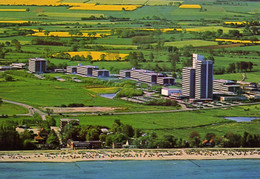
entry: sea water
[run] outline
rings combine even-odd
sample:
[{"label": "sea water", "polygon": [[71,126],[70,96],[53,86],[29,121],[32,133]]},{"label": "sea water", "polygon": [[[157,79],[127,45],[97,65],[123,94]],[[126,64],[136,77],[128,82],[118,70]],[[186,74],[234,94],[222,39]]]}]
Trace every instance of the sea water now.
[{"label": "sea water", "polygon": [[63,163],[0,163],[0,178],[17,178],[21,179],[40,178],[74,178],[109,179],[147,179],[152,179],[187,178],[228,178],[245,178],[249,179],[256,178],[260,178],[260,160],[163,160],[159,161],[93,161],[85,162]]}]

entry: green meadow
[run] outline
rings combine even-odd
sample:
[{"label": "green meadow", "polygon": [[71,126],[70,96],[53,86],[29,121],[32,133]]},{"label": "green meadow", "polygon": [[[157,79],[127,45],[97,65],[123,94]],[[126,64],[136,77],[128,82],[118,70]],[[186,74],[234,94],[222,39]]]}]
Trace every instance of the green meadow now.
[{"label": "green meadow", "polygon": [[23,114],[27,114],[29,111],[25,108],[24,107],[9,103],[2,102],[4,103],[0,104],[0,115],[5,114],[3,115],[7,115],[11,116],[9,115]]},{"label": "green meadow", "polygon": [[[248,117],[259,117],[260,115],[259,108],[260,110],[260,105],[252,105],[250,106],[246,106],[232,107],[225,109],[217,109],[182,112],[168,113],[146,114],[113,115],[91,116],[82,116],[72,117],[79,119],[81,125],[97,125],[111,128],[114,120],[119,119],[122,123],[131,125],[135,128],[141,129],[143,131],[149,133],[155,131],[159,137],[163,137],[163,135],[171,134],[179,138],[188,139],[188,134],[193,131],[197,131],[203,136],[207,133],[212,132],[218,135],[223,135],[231,131],[235,133],[243,134],[245,130],[250,133],[257,133],[260,126],[260,121],[244,122],[239,123],[230,120],[224,119],[224,117],[235,116],[239,117],[243,116]],[[59,118],[56,118],[57,124],[59,123]]]}]

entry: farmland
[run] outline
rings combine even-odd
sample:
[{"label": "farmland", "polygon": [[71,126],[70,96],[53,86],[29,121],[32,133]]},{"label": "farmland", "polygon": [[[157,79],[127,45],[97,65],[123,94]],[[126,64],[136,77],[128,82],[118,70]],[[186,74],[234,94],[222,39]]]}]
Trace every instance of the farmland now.
[{"label": "farmland", "polygon": [[[62,0],[31,1],[25,0],[1,0],[0,5],[0,66],[5,66],[19,62],[28,63],[29,58],[41,57],[48,60],[48,70],[64,68],[68,65],[95,65],[102,69],[106,69],[115,74],[123,69],[142,68],[162,73],[175,74],[177,82],[181,82],[183,66],[191,66],[192,53],[197,53],[214,60],[215,79],[242,80],[242,76],[245,72],[247,77],[246,82],[260,82],[260,72],[259,49],[260,42],[259,23],[259,14],[260,4],[252,1],[230,1],[223,2],[212,0],[208,1],[138,0],[88,0]],[[138,104],[116,98],[112,99],[103,98],[99,95],[115,93],[124,87],[117,81],[109,80],[100,80],[71,75],[54,73],[42,74],[46,78],[42,80],[23,72],[8,72],[7,74],[13,77],[13,81],[0,80],[0,98],[24,103],[40,109],[71,104],[83,104],[87,107],[112,107],[121,108],[117,112],[172,110],[179,109],[179,107],[161,106],[150,106],[142,104]],[[237,123],[223,119],[222,116],[260,116],[258,109],[259,105],[244,107],[234,107],[226,109],[202,110],[195,112],[185,112],[150,114],[112,115],[88,116],[81,115],[77,117],[82,125],[97,125],[112,127],[114,119],[120,119],[122,123],[129,124],[148,133],[155,131],[159,137],[168,134],[187,139],[190,132],[196,130],[203,136],[208,132],[213,132],[219,135],[223,135],[230,131],[241,134],[245,131],[259,133],[259,122]],[[0,114],[14,115],[28,112],[27,110],[10,104],[3,103],[0,107]],[[231,73],[226,71],[231,63],[243,62],[253,62],[253,68],[247,71],[237,70]],[[24,118],[12,116],[5,120],[21,120]],[[73,77],[80,79],[83,83],[77,83],[72,80]],[[67,80],[63,82],[55,80],[55,76]],[[174,55],[178,57],[174,64],[172,59]],[[56,121],[61,117],[55,116]]]}]

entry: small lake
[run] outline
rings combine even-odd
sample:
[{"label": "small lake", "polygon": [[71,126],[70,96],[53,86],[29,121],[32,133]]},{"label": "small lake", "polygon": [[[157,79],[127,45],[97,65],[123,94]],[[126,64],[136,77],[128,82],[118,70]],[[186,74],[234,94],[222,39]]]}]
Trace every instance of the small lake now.
[{"label": "small lake", "polygon": [[107,98],[112,99],[116,96],[116,93],[111,93],[113,94],[102,94],[99,96]]},{"label": "small lake", "polygon": [[234,120],[232,121],[241,122],[249,122],[255,119],[260,119],[260,117],[225,117],[225,119]]}]

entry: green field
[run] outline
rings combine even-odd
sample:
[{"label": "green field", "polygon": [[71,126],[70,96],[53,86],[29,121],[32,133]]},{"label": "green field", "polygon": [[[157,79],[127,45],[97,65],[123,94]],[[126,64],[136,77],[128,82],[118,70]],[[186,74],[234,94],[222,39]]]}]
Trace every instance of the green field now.
[{"label": "green field", "polygon": [[[61,78],[66,77],[64,78],[68,80],[64,82],[56,81],[42,80],[35,78],[27,78],[20,76],[16,75],[12,75],[16,81],[6,82],[1,82],[0,85],[1,90],[0,94],[0,98],[5,99],[11,100],[23,103],[37,107],[60,106],[63,104],[67,105],[73,103],[81,103],[86,105],[84,106],[103,106],[120,107],[124,109],[122,110],[129,111],[164,110],[172,109],[176,109],[176,107],[150,106],[137,104],[125,101],[118,99],[110,99],[104,98],[98,95],[103,91],[98,88],[94,89],[96,85],[100,86],[100,83],[78,83],[70,81],[72,76],[65,75],[59,74],[49,74],[46,76],[57,76]],[[115,92],[119,89],[115,88],[105,88],[106,86],[103,87],[107,90],[104,90],[105,93]],[[75,76],[79,79],[85,79],[78,76]],[[27,72],[21,72],[23,74]],[[103,86],[101,83],[101,87]]]},{"label": "green field", "polygon": [[0,115],[4,114],[5,115],[10,115],[23,114],[27,114],[29,112],[26,108],[13,104],[9,103],[5,103],[5,102],[1,104],[0,107]]},{"label": "green field", "polygon": [[175,46],[179,48],[179,47],[183,47],[188,45],[192,45],[194,47],[207,46],[218,45],[217,42],[208,41],[198,40],[184,40],[186,41],[181,41],[169,42],[165,42],[165,44],[163,45],[168,46]]},{"label": "green field", "polygon": [[[234,116],[259,117],[260,115],[259,109],[260,105],[254,105],[250,106],[246,106],[234,107],[226,109],[221,109],[203,110],[191,112],[162,113],[154,114],[142,114],[120,115],[87,116],[78,116],[75,118],[80,119],[80,125],[98,125],[111,128],[113,123],[115,119],[119,119],[122,123],[131,125],[135,128],[141,129],[142,131],[149,132],[155,131],[159,137],[169,134],[176,136],[177,138],[182,137],[188,139],[188,134],[192,131],[196,131],[200,132],[202,136],[209,132],[213,132],[218,135],[222,135],[230,131],[237,133],[243,134],[245,131],[253,133],[259,133],[258,129],[260,126],[260,122],[245,122],[239,123],[232,121],[224,119],[223,117]],[[59,119],[57,117],[57,125]]]}]

